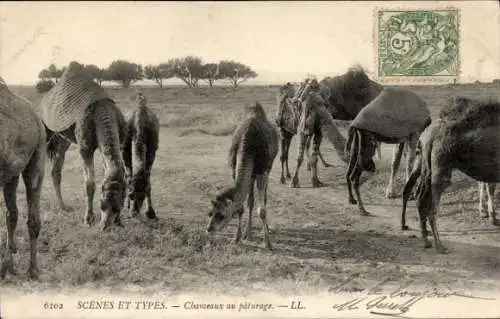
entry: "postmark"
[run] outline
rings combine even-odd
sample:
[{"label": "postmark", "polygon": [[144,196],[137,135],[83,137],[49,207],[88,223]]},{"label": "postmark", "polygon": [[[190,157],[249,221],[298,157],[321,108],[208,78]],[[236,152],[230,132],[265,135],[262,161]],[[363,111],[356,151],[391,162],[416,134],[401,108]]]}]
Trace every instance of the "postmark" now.
[{"label": "postmark", "polygon": [[374,14],[374,40],[376,68],[377,77],[384,82],[435,82],[448,83],[457,81],[460,76],[460,10],[455,8],[431,9],[384,9],[376,8]]}]

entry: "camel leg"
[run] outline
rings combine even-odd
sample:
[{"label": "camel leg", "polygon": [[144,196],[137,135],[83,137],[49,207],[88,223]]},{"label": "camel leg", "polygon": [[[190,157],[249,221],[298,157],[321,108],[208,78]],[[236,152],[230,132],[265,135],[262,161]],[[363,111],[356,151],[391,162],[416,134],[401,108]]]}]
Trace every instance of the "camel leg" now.
[{"label": "camel leg", "polygon": [[420,226],[422,238],[424,242],[424,249],[430,248],[432,247],[432,243],[429,241],[428,237],[429,233],[427,229],[427,219],[426,215],[419,211],[419,214]]},{"label": "camel leg", "polygon": [[293,188],[298,188],[299,186],[299,176],[298,178],[300,168],[303,162],[306,141],[308,137],[304,134],[300,133],[299,136],[299,146],[297,158],[297,162],[293,178],[290,186]]},{"label": "camel leg", "polygon": [[414,134],[406,141],[405,145],[407,149],[407,163],[406,170],[405,183],[409,178],[411,174],[413,166],[414,166],[416,157],[416,151],[418,140],[418,136]]},{"label": "camel leg", "polygon": [[3,259],[2,266],[0,272],[0,278],[4,278],[7,271],[15,275],[15,272],[13,262],[13,253],[17,253],[17,247],[16,247],[14,234],[17,226],[18,218],[18,210],[16,202],[17,200],[17,191],[19,179],[19,176],[16,176],[4,185],[3,192],[6,208],[7,240],[5,244],[5,254]]},{"label": "camel leg", "polygon": [[238,212],[237,229],[235,237],[233,242],[236,244],[237,244],[240,242],[242,235],[241,225],[243,209],[242,209],[239,211]]},{"label": "camel leg", "polygon": [[377,145],[376,149],[377,153],[377,156],[380,161],[382,159],[381,154],[381,147],[382,143],[380,142],[378,142]]},{"label": "camel leg", "polygon": [[254,190],[255,178],[252,178],[252,180],[250,184],[250,187],[247,201],[248,211],[248,219],[244,233],[244,239],[249,241],[252,240],[252,214],[254,206],[255,201],[254,200]]},{"label": "camel leg", "polygon": [[41,228],[40,211],[40,205],[41,193],[45,171],[45,163],[44,154],[40,154],[40,150],[37,150],[26,168],[22,173],[26,191],[28,211],[28,221],[27,221],[30,244],[30,265],[28,269],[28,277],[32,279],[38,279],[37,250],[37,242]]},{"label": "camel leg", "polygon": [[158,218],[152,204],[151,191],[151,186],[150,177],[148,173],[148,183],[146,196],[147,200],[146,206],[147,204],[146,216],[150,219],[157,220]]},{"label": "camel leg", "polygon": [[362,169],[358,166],[354,171],[352,176],[353,182],[353,187],[357,198],[358,208],[360,214],[366,216],[370,215],[370,214],[364,207],[363,201],[362,201],[360,193],[360,178],[362,173]]},{"label": "camel leg", "polygon": [[59,145],[59,148],[53,158],[52,161],[51,175],[54,189],[56,194],[56,196],[60,209],[64,211],[70,211],[72,208],[64,203],[62,196],[61,189],[62,170],[65,162],[65,155],[71,144],[70,142],[64,141],[63,144]]},{"label": "camel leg", "polygon": [[392,161],[391,168],[389,183],[386,190],[386,197],[388,198],[392,198],[396,197],[396,192],[394,186],[396,174],[399,168],[400,162],[401,162],[401,158],[404,148],[404,143],[405,142],[394,145],[393,150],[393,157]]},{"label": "camel leg", "polygon": [[488,211],[491,223],[496,226],[500,226],[500,225],[496,216],[495,208],[494,203],[494,196],[496,187],[496,183],[486,183],[487,192],[488,196]]},{"label": "camel leg", "polygon": [[268,183],[269,171],[265,171],[264,174],[256,176],[257,200],[257,212],[263,224],[264,239],[266,247],[270,250],[272,250],[272,246],[269,235],[270,233],[268,224],[267,219],[267,189]]},{"label": "camel leg", "polygon": [[130,204],[131,198],[130,198],[132,190],[131,188],[132,186],[131,182],[132,180],[133,173],[132,162],[131,137],[127,137],[127,138],[124,143],[124,145],[122,149],[122,156],[124,163],[126,177],[127,189],[127,194],[125,200],[125,206],[127,209],[127,211],[130,211]]},{"label": "camel leg", "polygon": [[320,152],[321,140],[322,142],[321,128],[319,128],[315,133],[313,136],[313,147],[311,160],[312,172],[312,176],[311,180],[312,186],[314,188],[323,186],[323,183],[319,180],[318,173],[318,164],[317,166],[318,159],[318,155]]},{"label": "camel leg", "polygon": [[482,182],[478,182],[479,190],[479,211],[482,218],[488,218],[489,216],[486,204],[486,183]]},{"label": "camel leg", "polygon": [[306,140],[305,147],[305,152],[307,157],[307,161],[306,168],[307,166],[307,171],[311,171],[312,166],[311,159],[310,151],[311,145],[312,137],[313,136],[309,135]]},{"label": "camel leg", "polygon": [[318,153],[318,155],[322,163],[325,168],[332,167],[332,165],[327,162],[326,161],[323,156],[321,150],[319,150]]},{"label": "camel leg", "polygon": [[357,201],[354,199],[352,191],[352,180],[353,174],[356,169],[358,169],[357,158],[358,155],[357,144],[358,135],[356,133],[353,138],[352,146],[350,152],[349,160],[349,164],[346,175],[346,179],[348,191],[349,199],[348,199],[350,204],[357,204]]},{"label": "camel leg", "polygon": [[84,216],[84,224],[88,225],[89,227],[93,225],[95,221],[95,216],[93,210],[93,202],[95,190],[95,171],[93,158],[94,154],[93,150],[86,149],[80,148],[80,154],[82,158],[84,166],[85,192],[86,190],[87,202],[86,212]]},{"label": "camel leg", "polygon": [[432,192],[430,209],[427,217],[429,221],[433,235],[434,239],[435,247],[438,253],[446,253],[447,250],[442,243],[440,239],[439,233],[437,227],[437,217],[439,210],[441,196],[445,189],[450,185],[451,175],[451,171],[447,168],[444,167],[433,158],[431,161],[431,166],[433,169],[431,180],[431,190]]},{"label": "camel leg", "polygon": [[413,194],[413,190],[416,182],[419,176],[420,176],[421,168],[421,163],[422,162],[418,161],[413,169],[413,170],[404,187],[403,192],[403,205],[401,217],[401,229],[404,230],[408,230],[409,228],[406,224],[406,213],[407,203]]},{"label": "camel leg", "polygon": [[[291,176],[289,171],[288,162],[289,151],[292,138],[291,134],[282,130],[281,139],[281,155],[280,159],[281,165],[281,176],[280,180],[281,184],[285,184],[285,180],[290,178]],[[286,171],[286,176],[285,174]]]}]

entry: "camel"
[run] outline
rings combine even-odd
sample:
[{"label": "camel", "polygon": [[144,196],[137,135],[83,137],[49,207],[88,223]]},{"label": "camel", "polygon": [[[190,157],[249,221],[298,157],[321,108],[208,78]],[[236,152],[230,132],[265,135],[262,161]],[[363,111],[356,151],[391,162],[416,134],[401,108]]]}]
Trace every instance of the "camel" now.
[{"label": "camel", "polygon": [[[278,106],[275,121],[280,130],[281,150],[281,155],[280,159],[281,165],[281,174],[280,183],[284,184],[286,180],[291,178],[288,163],[289,150],[293,136],[297,133],[301,113],[301,96],[308,85],[310,85],[308,78],[295,92],[293,86],[289,82],[280,88],[278,95]],[[311,157],[309,153],[312,140],[313,142],[313,155],[317,154],[325,167],[332,167],[325,160],[321,153],[320,148],[322,137],[321,125],[319,119],[315,119],[314,129],[310,132],[301,132],[299,145],[302,145],[303,149],[298,153],[305,151],[308,158],[307,168],[310,172],[312,168]],[[322,185],[318,178],[317,174],[313,174],[311,181],[313,187],[318,187]],[[298,181],[298,169],[296,169],[294,178],[295,182],[292,183],[292,187],[298,187]],[[311,87],[319,90],[319,85],[313,78]]]},{"label": "camel", "polygon": [[[348,163],[348,155],[344,154],[345,148],[339,143],[346,143],[338,131],[335,121],[352,121],[363,108],[377,97],[384,90],[383,86],[369,79],[363,69],[355,66],[350,68],[346,73],[332,78],[328,77],[319,82],[316,98],[309,101],[317,105],[306,108],[302,104],[300,120],[307,124],[302,126],[306,131],[317,126],[319,117],[321,124],[322,136],[326,136],[334,146],[336,152],[342,161]],[[390,179],[386,191],[386,197],[391,198],[396,194],[394,183],[401,159],[397,154],[401,153],[405,155],[410,151],[414,152],[416,145],[404,140],[400,145],[394,145]],[[298,170],[303,160],[303,149],[309,149],[305,138],[299,141],[299,150],[297,158],[297,165],[291,187],[299,187],[298,176]],[[312,182],[320,186],[321,182],[317,183],[317,156],[323,157],[319,152],[320,140],[313,149],[313,154],[308,164],[312,169],[313,173]],[[303,103],[307,93],[307,87],[294,96]],[[378,158],[381,159],[381,142],[375,142]],[[407,157],[407,166],[411,164],[411,158]],[[305,131],[299,128],[300,136]],[[284,152],[289,152],[287,147]],[[314,149],[319,150],[314,153]]]},{"label": "camel", "polygon": [[[370,80],[362,68],[357,66],[352,66],[345,74],[334,77],[326,77],[320,83],[330,88],[331,92],[328,106],[333,118],[337,120],[350,121],[354,120],[361,110],[377,97],[385,88],[378,83]],[[415,138],[394,145],[391,166],[390,179],[385,194],[387,198],[392,198],[396,197],[395,181],[397,172],[399,168],[402,156],[406,156],[407,167],[411,167],[412,157],[407,155],[414,153],[416,148],[416,143]],[[377,156],[381,160],[381,141],[375,141]]]},{"label": "camel", "polygon": [[500,145],[498,134],[500,127],[500,101],[472,99],[460,96],[451,100],[448,106],[442,109],[437,120],[426,129],[419,138],[418,147],[420,154],[419,158],[405,186],[403,194],[402,227],[406,226],[404,218],[409,197],[415,185],[421,232],[425,248],[431,248],[432,244],[427,237],[429,233],[426,226],[428,220],[431,228],[436,250],[440,253],[444,253],[448,251],[440,239],[436,221],[439,208],[441,195],[451,183],[452,171],[456,169],[479,182],[488,184],[490,198],[488,210],[491,223],[496,226],[500,225],[496,216],[493,203],[494,184],[500,182]]},{"label": "camel", "polygon": [[27,274],[30,279],[37,279],[39,273],[37,259],[37,241],[41,228],[40,211],[41,191],[44,179],[46,155],[45,145],[46,139],[45,129],[39,117],[28,100],[11,92],[4,80],[0,77],[0,186],[3,190],[6,209],[7,238],[4,249],[3,260],[0,270],[0,278],[4,279],[7,272],[12,274],[16,273],[13,261],[13,254],[18,252],[14,235],[18,222],[17,191],[20,174],[22,176],[26,191],[28,218],[27,222],[30,246],[30,261]]},{"label": "camel", "polygon": [[133,111],[127,119],[127,125],[128,137],[125,144],[123,156],[128,180],[129,192],[126,201],[126,207],[130,210],[130,201],[133,201],[133,209],[132,216],[136,217],[140,212],[143,202],[147,197],[147,205],[146,216],[150,219],[158,219],[152,204],[151,193],[151,181],[150,183],[151,170],[156,157],[156,153],[159,145],[159,132],[160,128],[158,116],[147,106],[147,99],[142,93],[138,93]]},{"label": "camel", "polygon": [[236,214],[238,218],[238,226],[234,242],[238,243],[242,237],[241,223],[244,201],[247,200],[248,210],[248,220],[245,232],[244,239],[251,240],[251,234],[252,228],[251,219],[254,206],[254,187],[257,191],[256,197],[257,213],[263,224],[264,240],[267,248],[272,251],[272,246],[269,236],[269,227],[267,221],[267,196],[268,182],[273,163],[278,151],[278,132],[268,119],[261,104],[256,102],[247,118],[238,127],[233,136],[228,155],[229,166],[232,170],[233,186],[224,189],[211,201],[212,207],[208,215],[209,221],[206,229],[209,234],[222,230]]},{"label": "camel", "polygon": [[47,152],[52,164],[51,172],[55,191],[61,209],[68,209],[62,199],[60,186],[63,166],[66,152],[72,143],[77,144],[83,162],[85,183],[84,187],[87,197],[86,211],[82,222],[91,227],[95,221],[93,206],[95,186],[94,153],[99,148],[104,158],[105,175],[101,188],[101,196],[100,205],[101,215],[100,228],[104,231],[108,230],[112,223],[118,226],[123,227],[120,217],[120,212],[124,205],[126,186],[124,163],[122,155],[127,134],[127,128],[124,116],[115,103],[100,86],[84,73],[80,69],[76,63],[72,62],[67,68],[59,81],[50,91],[45,94],[40,103],[43,121],[46,127],[47,135]]},{"label": "camel", "polygon": [[[408,180],[415,160],[416,147],[419,135],[431,122],[430,112],[424,100],[414,93],[408,90],[394,87],[388,87],[377,96],[374,100],[364,107],[352,122],[349,129],[345,152],[350,154],[349,159],[349,164],[346,175],[349,198],[349,203],[358,205],[360,215],[370,215],[364,207],[360,192],[360,178],[363,171],[375,172],[375,165],[372,159],[378,142],[398,145],[393,155],[393,163],[391,171],[391,177],[388,188],[393,188],[394,173],[397,171],[404,148],[407,144],[409,152],[406,171],[406,180]],[[353,195],[353,188],[356,195],[357,201]]]}]

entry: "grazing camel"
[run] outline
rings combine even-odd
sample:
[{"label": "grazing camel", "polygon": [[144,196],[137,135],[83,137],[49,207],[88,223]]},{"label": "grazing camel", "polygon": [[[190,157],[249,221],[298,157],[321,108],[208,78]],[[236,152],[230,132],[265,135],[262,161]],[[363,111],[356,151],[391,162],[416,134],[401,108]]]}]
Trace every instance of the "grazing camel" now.
[{"label": "grazing camel", "polygon": [[133,201],[132,210],[133,208],[132,216],[135,217],[139,214],[145,198],[147,198],[147,205],[146,216],[151,219],[157,219],[152,203],[151,194],[151,183],[150,179],[152,167],[156,157],[156,153],[159,145],[159,131],[160,129],[158,117],[154,113],[147,105],[147,99],[142,93],[138,93],[136,99],[134,110],[127,119],[128,137],[125,144],[123,156],[127,175],[129,190],[126,207],[130,210],[130,201]]},{"label": "grazing camel", "polygon": [[[393,188],[394,173],[398,168],[404,146],[408,144],[409,152],[406,173],[406,177],[408,181],[415,159],[416,147],[419,135],[431,122],[430,112],[424,100],[414,93],[405,89],[388,87],[364,108],[360,112],[352,122],[349,131],[346,146],[346,153],[350,153],[348,170],[346,176],[350,204],[357,204],[361,215],[370,215],[364,207],[359,190],[362,171],[375,172],[375,166],[372,158],[375,153],[377,142],[383,142],[389,144],[399,144],[394,153],[393,165],[389,187]],[[353,196],[352,188],[356,194],[357,200]]]},{"label": "grazing camel", "polygon": [[[310,84],[310,88],[319,89],[319,84],[313,79],[311,84],[307,78],[306,81],[295,91],[291,83],[287,83],[280,88],[278,95],[278,106],[275,121],[280,130],[281,146],[281,155],[280,159],[281,165],[281,176],[280,181],[283,185],[286,180],[291,178],[288,162],[289,151],[292,139],[297,132],[300,121],[302,103],[301,102],[305,90]],[[320,148],[322,137],[321,125],[319,119],[315,119],[316,123],[313,124],[314,129],[310,132],[301,132],[300,138],[303,143],[302,153],[305,150],[308,160],[307,166],[308,170],[312,169],[311,158],[309,154],[311,143],[313,140],[313,154],[317,154],[325,167],[332,166],[326,162],[321,153]],[[318,187],[322,185],[317,176],[313,174],[311,181],[313,187]],[[295,178],[296,182],[292,183],[292,187],[298,187],[298,178]]]},{"label": "grazing camel", "polygon": [[77,144],[84,165],[85,189],[87,197],[87,204],[83,222],[90,226],[94,224],[95,220],[93,209],[93,203],[95,188],[94,153],[99,148],[104,158],[105,175],[101,190],[101,198],[100,202],[101,216],[100,226],[103,231],[108,230],[113,221],[116,226],[123,226],[120,217],[120,212],[124,204],[126,189],[126,183],[124,166],[122,154],[127,134],[126,122],[122,113],[115,103],[100,86],[81,70],[77,63],[72,61],[57,84],[42,98],[40,106],[42,117],[48,133],[47,151],[52,163],[52,177],[59,204],[62,209],[68,209],[62,200],[60,185],[65,156],[66,152],[72,143]]},{"label": "grazing camel", "polygon": [[0,278],[4,278],[7,272],[16,274],[12,255],[17,252],[14,234],[18,223],[17,192],[20,174],[22,176],[26,191],[28,218],[27,222],[30,246],[30,261],[28,271],[28,278],[37,279],[39,272],[37,262],[37,240],[41,229],[40,208],[41,190],[44,178],[46,155],[45,145],[46,137],[44,126],[29,101],[11,92],[4,80],[0,77],[0,186],[3,190],[6,209],[7,239],[5,243],[3,258],[0,270]]},{"label": "grazing camel", "polygon": [[490,198],[488,210],[491,223],[496,226],[500,225],[496,216],[493,203],[493,198],[494,183],[500,183],[500,141],[498,134],[500,127],[500,102],[496,101],[477,100],[463,97],[457,97],[445,108],[441,111],[438,120],[434,122],[424,131],[420,137],[418,145],[420,156],[405,186],[403,194],[402,227],[406,228],[405,221],[406,206],[413,188],[417,183],[416,196],[422,236],[426,248],[433,247],[427,237],[429,233],[425,227],[428,219],[433,234],[435,247],[438,252],[443,253],[447,252],[440,239],[436,221],[442,193],[451,183],[452,170],[457,169],[472,178],[479,182],[488,184]]},{"label": "grazing camel", "polygon": [[273,163],[278,151],[278,133],[267,117],[265,112],[260,103],[256,102],[252,109],[249,117],[241,123],[233,135],[228,158],[232,173],[234,185],[221,191],[212,202],[212,208],[209,214],[209,221],[207,227],[207,232],[212,233],[223,229],[236,214],[238,218],[238,226],[234,242],[239,243],[242,234],[241,227],[241,219],[243,212],[244,201],[247,200],[248,210],[248,218],[244,238],[250,240],[252,228],[251,222],[252,212],[254,205],[254,187],[257,192],[256,197],[257,213],[263,223],[264,240],[267,248],[271,250],[272,246],[269,236],[269,229],[267,221],[267,196],[268,182]]}]

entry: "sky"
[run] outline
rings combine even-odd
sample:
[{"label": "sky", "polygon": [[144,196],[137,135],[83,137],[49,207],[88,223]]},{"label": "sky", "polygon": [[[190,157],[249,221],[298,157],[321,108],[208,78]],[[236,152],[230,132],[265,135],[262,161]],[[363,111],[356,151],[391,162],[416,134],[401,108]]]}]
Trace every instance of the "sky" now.
[{"label": "sky", "polygon": [[206,62],[216,62],[223,59],[233,59],[251,66],[260,76],[253,82],[270,83],[299,80],[308,74],[319,76],[342,74],[353,64],[360,64],[370,72],[375,70],[375,51],[373,42],[374,12],[375,8],[440,8],[452,6],[461,8],[461,82],[488,81],[500,77],[499,6],[497,1],[392,2],[283,2],[83,2],[0,2],[0,74],[8,84],[30,84],[36,82],[39,71],[52,63],[62,67],[73,60],[106,68],[113,60],[122,59],[145,65],[165,62],[170,58],[192,55],[200,56]]}]

